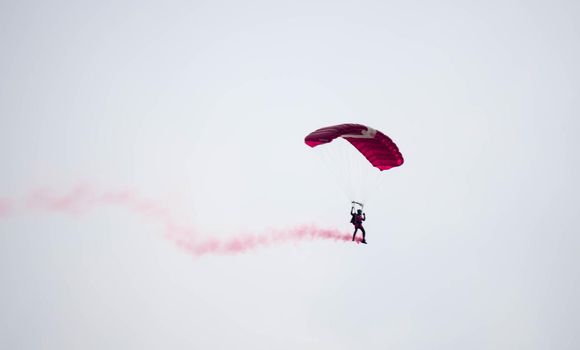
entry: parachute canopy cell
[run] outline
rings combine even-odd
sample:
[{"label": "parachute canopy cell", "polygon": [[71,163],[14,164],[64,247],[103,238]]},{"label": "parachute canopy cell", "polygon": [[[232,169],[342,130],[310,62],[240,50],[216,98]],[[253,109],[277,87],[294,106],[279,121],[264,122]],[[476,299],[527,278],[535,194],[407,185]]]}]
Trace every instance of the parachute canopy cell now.
[{"label": "parachute canopy cell", "polygon": [[360,124],[340,124],[321,128],[312,132],[305,137],[305,142],[308,146],[313,147],[329,143],[339,137],[341,137],[350,143],[375,167],[383,171],[402,165],[404,161],[403,157],[395,143],[387,136],[381,132],[370,127]]}]

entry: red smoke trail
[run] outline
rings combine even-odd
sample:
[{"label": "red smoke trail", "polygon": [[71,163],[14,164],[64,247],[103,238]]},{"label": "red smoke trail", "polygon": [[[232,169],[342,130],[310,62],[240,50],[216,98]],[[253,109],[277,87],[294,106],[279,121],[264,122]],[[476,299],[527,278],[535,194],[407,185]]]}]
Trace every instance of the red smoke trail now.
[{"label": "red smoke trail", "polygon": [[60,212],[71,214],[79,214],[93,209],[99,206],[120,206],[137,213],[143,216],[160,222],[168,226],[172,226],[174,222],[171,213],[167,209],[153,201],[142,198],[131,191],[109,191],[100,193],[93,190],[87,186],[79,186],[74,188],[68,193],[58,196],[46,190],[37,190],[32,192],[27,198],[27,207],[33,209],[40,209],[45,211]]},{"label": "red smoke trail", "polygon": [[[324,229],[311,225],[305,225],[292,228],[270,230],[268,234],[240,235],[225,239],[204,239],[199,237],[194,228],[178,225],[171,212],[159,203],[142,197],[131,191],[113,191],[97,192],[86,186],[77,186],[67,193],[59,195],[55,195],[48,190],[35,190],[26,199],[26,208],[31,209],[77,215],[102,206],[117,206],[136,213],[163,226],[166,237],[188,253],[194,256],[200,256],[208,254],[230,254],[241,253],[261,247],[288,242],[295,242],[318,239],[322,239],[349,242],[352,234],[335,229]],[[8,215],[13,209],[7,200],[0,200],[0,217]],[[361,239],[357,239],[358,244]]]},{"label": "red smoke trail", "polygon": [[8,200],[4,199],[0,199],[0,218],[8,216],[11,212],[11,206]]},{"label": "red smoke trail", "polygon": [[[183,249],[193,255],[198,256],[208,254],[228,254],[245,252],[260,247],[281,243],[318,239],[327,239],[337,241],[351,241],[351,235],[346,232],[342,232],[336,229],[322,229],[312,225],[305,225],[292,228],[280,230],[275,230],[269,234],[255,235],[247,235],[239,236],[223,240],[209,239],[198,241],[190,241],[178,239],[174,241]],[[360,243],[360,239],[356,239],[357,243]]]}]

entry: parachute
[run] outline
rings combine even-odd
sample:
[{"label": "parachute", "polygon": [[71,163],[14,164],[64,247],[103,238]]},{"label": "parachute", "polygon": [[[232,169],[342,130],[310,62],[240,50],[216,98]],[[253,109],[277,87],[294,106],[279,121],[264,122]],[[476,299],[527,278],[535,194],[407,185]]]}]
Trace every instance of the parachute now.
[{"label": "parachute", "polygon": [[340,124],[319,129],[306,136],[305,143],[311,147],[315,147],[330,142],[336,138],[341,137],[349,142],[375,167],[382,171],[402,165],[404,160],[396,144],[390,138],[379,131],[369,127],[359,124]]},{"label": "parachute", "polygon": [[[399,166],[405,162],[397,146],[391,139],[380,131],[361,124],[341,124],[320,128],[307,135],[304,140],[307,145],[318,150],[333,173],[339,177],[339,184],[345,191],[350,200],[356,199],[362,203],[368,198],[370,189],[376,190],[381,181],[381,172]],[[348,142],[340,141],[341,139]]]}]

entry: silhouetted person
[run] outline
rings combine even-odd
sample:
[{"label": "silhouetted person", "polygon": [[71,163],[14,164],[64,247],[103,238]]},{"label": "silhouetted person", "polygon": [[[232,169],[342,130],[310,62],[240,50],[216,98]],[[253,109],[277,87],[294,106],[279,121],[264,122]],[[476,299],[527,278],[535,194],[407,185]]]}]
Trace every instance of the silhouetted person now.
[{"label": "silhouetted person", "polygon": [[355,229],[353,235],[352,241],[355,241],[356,234],[359,229],[362,231],[363,238],[361,242],[362,243],[366,244],[367,243],[365,239],[365,230],[362,225],[362,222],[366,220],[366,214],[361,212],[363,211],[360,209],[357,210],[356,215],[354,212],[354,207],[352,207],[350,212],[351,216],[351,223],[354,225]]}]

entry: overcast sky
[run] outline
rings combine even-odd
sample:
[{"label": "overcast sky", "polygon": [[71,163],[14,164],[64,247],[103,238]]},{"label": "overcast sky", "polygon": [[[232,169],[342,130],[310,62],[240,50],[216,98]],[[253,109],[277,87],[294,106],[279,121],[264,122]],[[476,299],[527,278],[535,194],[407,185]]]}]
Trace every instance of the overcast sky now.
[{"label": "overcast sky", "polygon": [[[1,1],[0,10],[0,349],[580,349],[579,185],[580,1],[391,2],[273,1]],[[161,223],[119,206],[98,206],[79,213],[42,211],[26,205],[28,196],[38,188],[64,195],[81,184],[97,191],[132,191],[165,207],[181,225],[195,228],[197,236],[222,240],[246,232],[261,234],[305,224],[350,231],[349,200],[302,139],[316,128],[348,121],[369,125],[394,138],[405,158],[404,166],[386,171],[366,208],[368,245],[320,240],[272,245],[236,255],[192,256],[167,238]]]}]

